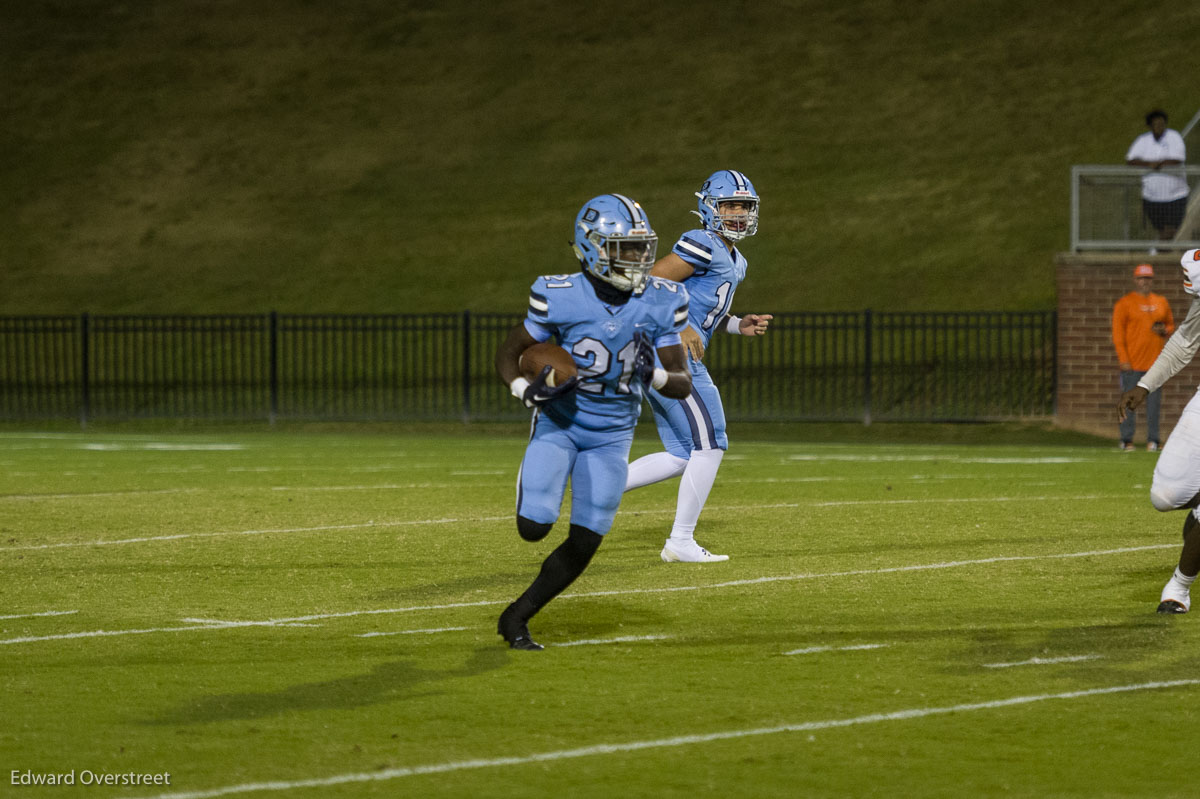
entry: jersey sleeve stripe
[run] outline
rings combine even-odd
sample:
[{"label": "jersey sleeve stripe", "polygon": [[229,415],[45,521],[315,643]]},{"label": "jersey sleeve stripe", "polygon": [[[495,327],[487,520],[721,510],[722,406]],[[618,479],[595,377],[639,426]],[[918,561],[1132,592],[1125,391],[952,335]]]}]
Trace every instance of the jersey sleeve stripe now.
[{"label": "jersey sleeve stripe", "polygon": [[530,312],[538,316],[546,317],[548,314],[549,305],[545,297],[535,293],[531,292],[529,299]]},{"label": "jersey sleeve stripe", "polygon": [[698,244],[687,239],[680,239],[673,249],[676,253],[688,260],[694,260],[699,261],[705,264],[711,264],[713,256],[711,248]]},{"label": "jersey sleeve stripe", "polygon": [[675,311],[674,317],[674,321],[677,325],[687,320],[688,316],[688,305],[685,304]]}]

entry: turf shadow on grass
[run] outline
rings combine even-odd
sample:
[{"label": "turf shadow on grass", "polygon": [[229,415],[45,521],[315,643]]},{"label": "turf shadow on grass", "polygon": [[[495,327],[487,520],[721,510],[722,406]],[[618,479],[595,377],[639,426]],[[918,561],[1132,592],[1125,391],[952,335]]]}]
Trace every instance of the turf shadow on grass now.
[{"label": "turf shadow on grass", "polygon": [[426,669],[406,660],[389,661],[375,666],[370,672],[327,681],[288,686],[274,692],[228,694],[200,697],[160,716],[142,723],[150,725],[181,725],[257,719],[283,713],[345,709],[405,700],[438,694],[438,683],[451,679],[476,676],[503,667],[509,660],[510,652],[498,644],[476,648],[462,667],[447,669]]}]

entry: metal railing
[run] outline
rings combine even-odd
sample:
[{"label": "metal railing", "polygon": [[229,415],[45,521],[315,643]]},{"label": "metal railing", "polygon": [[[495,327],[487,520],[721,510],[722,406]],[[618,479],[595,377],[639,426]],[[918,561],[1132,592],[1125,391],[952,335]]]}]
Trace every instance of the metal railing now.
[{"label": "metal railing", "polygon": [[1186,212],[1177,232],[1164,240],[1144,216],[1142,204],[1142,177],[1148,173],[1146,169],[1126,166],[1074,165],[1071,172],[1071,251],[1078,252],[1084,250],[1148,251],[1152,249],[1186,249],[1200,246],[1200,171],[1200,167],[1192,166],[1168,167],[1161,171],[1165,174],[1173,174],[1186,180],[1190,191]]},{"label": "metal railing", "polygon": [[[334,420],[499,420],[524,418],[527,413],[493,374],[493,353],[521,315],[465,312],[456,314],[364,315],[293,315],[0,317],[0,420],[78,418],[82,425],[93,419],[162,418]],[[1052,416],[1055,410],[1055,312],[885,313],[867,311],[846,313],[779,313],[765,337],[718,336],[704,359],[721,391],[730,420],[932,421],[975,421]]]}]

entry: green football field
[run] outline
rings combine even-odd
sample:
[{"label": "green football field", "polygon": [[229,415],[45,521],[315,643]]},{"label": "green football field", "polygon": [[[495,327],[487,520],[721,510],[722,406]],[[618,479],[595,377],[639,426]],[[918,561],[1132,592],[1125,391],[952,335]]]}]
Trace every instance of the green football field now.
[{"label": "green football field", "polygon": [[[525,445],[521,434],[255,433],[236,431],[198,433],[0,433],[0,796],[216,797],[226,795],[324,797],[1194,796],[1185,752],[1200,715],[1200,619],[1155,615],[1158,594],[1177,558],[1181,515],[1156,513],[1147,501],[1154,456],[1095,446],[769,443],[734,440],[697,537],[730,562],[664,565],[658,556],[674,510],[674,482],[632,492],[588,572],[530,624],[542,653],[511,652],[494,633],[497,613],[528,584],[566,526],[536,545],[519,540],[512,520],[515,474]],[[119,784],[169,772],[170,784]],[[75,779],[75,785],[29,785],[48,778]],[[656,443],[640,430],[635,456]]]}]

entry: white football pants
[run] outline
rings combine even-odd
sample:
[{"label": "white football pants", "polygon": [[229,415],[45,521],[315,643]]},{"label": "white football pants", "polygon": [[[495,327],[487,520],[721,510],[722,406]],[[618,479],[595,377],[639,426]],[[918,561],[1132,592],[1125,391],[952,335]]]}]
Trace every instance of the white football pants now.
[{"label": "white football pants", "polygon": [[1151,489],[1151,500],[1155,508],[1160,511],[1174,510],[1188,505],[1200,491],[1200,391],[1187,404],[1159,457],[1154,471]]}]

